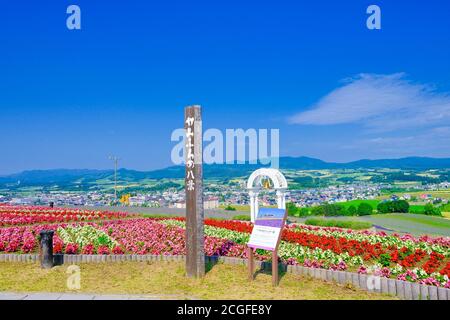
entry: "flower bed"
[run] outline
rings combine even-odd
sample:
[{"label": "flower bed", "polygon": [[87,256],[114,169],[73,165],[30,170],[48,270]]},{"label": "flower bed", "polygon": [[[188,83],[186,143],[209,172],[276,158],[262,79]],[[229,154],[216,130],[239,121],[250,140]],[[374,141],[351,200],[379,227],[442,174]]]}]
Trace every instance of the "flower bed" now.
[{"label": "flower bed", "polygon": [[95,211],[64,208],[56,208],[27,206],[0,206],[0,227],[26,225],[48,223],[58,223],[84,221],[94,221],[103,220],[122,219],[128,217],[129,213],[119,212]]},{"label": "flower bed", "polygon": [[100,254],[108,254],[112,251],[117,251],[118,243],[107,234],[91,225],[85,225],[83,226],[76,226],[58,227],[57,234],[62,241],[66,244],[66,253],[72,254],[77,253],[79,248],[82,248],[82,254],[93,254],[96,252]]},{"label": "flower bed", "polygon": [[[390,277],[422,283],[432,283],[450,287],[449,277],[450,263],[450,238],[437,238],[425,237],[415,238],[409,235],[402,236],[364,231],[355,231],[336,228],[327,228],[298,225],[291,225],[284,229],[279,250],[280,257],[289,264],[302,264],[308,267],[323,268],[335,270],[357,270],[362,273],[372,273],[379,276]],[[224,235],[236,241],[245,243],[252,228],[251,224],[245,222],[209,220],[205,221],[205,233],[209,235]],[[161,222],[169,225],[178,224],[178,226],[184,226],[183,218]],[[232,233],[225,233],[224,229]]]},{"label": "flower bed", "polygon": [[[441,286],[450,287],[450,242],[448,238],[412,237],[362,231],[354,231],[335,228],[326,228],[297,225],[288,225],[283,233],[279,251],[280,259],[288,264],[298,264],[310,267],[337,270],[345,270],[363,273],[372,273],[378,276]],[[97,222],[84,222],[0,228],[0,252],[9,253],[13,252],[24,253],[37,252],[39,231],[46,229],[55,230],[54,249],[55,253],[78,254],[120,254],[185,255],[185,219],[162,219],[140,218]],[[253,227],[249,222],[209,220],[205,221],[205,253],[210,256],[246,257],[246,245]],[[261,260],[270,260],[270,254],[263,250],[256,250],[257,258]]]}]

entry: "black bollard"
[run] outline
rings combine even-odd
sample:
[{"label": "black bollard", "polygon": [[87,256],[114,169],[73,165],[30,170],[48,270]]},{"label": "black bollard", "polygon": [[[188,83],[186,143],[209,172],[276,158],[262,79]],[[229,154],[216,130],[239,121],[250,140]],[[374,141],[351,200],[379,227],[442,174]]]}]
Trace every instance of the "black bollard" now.
[{"label": "black bollard", "polygon": [[40,232],[40,255],[41,267],[45,269],[49,269],[53,267],[53,239],[54,231],[50,230],[44,230]]}]

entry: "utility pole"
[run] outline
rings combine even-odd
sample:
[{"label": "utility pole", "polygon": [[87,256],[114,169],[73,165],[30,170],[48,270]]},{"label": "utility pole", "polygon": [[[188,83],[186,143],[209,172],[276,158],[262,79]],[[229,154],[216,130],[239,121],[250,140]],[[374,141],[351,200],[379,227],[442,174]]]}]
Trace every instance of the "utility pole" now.
[{"label": "utility pole", "polygon": [[117,203],[117,176],[118,162],[120,159],[118,157],[114,156],[110,156],[109,159],[113,161],[114,161],[114,193],[115,203]]}]

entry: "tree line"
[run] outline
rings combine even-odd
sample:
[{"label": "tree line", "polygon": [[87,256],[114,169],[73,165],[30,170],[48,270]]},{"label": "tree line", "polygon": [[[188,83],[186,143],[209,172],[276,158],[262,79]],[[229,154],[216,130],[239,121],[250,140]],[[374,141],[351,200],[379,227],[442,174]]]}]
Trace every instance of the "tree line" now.
[{"label": "tree line", "polygon": [[[326,203],[318,206],[310,207],[296,207],[294,203],[287,203],[288,214],[291,216],[303,217],[310,216],[365,216],[375,214],[402,213],[410,213],[410,204],[405,200],[393,200],[391,201],[384,201],[379,203],[375,210],[369,203],[363,202],[357,205],[344,206],[344,205],[337,203]],[[442,216],[440,208],[436,207],[429,203],[430,204],[425,205],[421,214],[438,216]]]}]

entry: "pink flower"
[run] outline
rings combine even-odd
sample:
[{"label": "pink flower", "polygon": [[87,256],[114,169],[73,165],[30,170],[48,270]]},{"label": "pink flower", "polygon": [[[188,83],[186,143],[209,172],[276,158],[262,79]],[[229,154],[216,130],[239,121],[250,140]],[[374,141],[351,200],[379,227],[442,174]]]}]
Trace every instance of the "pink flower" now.
[{"label": "pink flower", "polygon": [[119,255],[120,255],[124,254],[124,252],[120,246],[115,246],[112,251],[114,254]]},{"label": "pink flower", "polygon": [[412,282],[416,282],[418,278],[416,274],[410,270],[407,270],[406,273],[401,274],[396,278],[399,280]]},{"label": "pink flower", "polygon": [[[428,277],[430,278],[423,279],[418,282],[421,284],[433,286],[435,286],[439,287],[440,285],[439,281],[438,281],[432,277]],[[445,284],[447,285],[450,283]]]},{"label": "pink flower", "polygon": [[78,251],[78,245],[76,244],[70,243],[66,245],[65,252],[67,254],[76,254]]},{"label": "pink flower", "polygon": [[380,269],[379,269],[374,272],[374,275],[381,277],[390,278],[391,274],[391,272],[389,268],[385,267],[384,267]]},{"label": "pink flower", "polygon": [[95,253],[95,247],[91,244],[87,244],[89,245],[84,246],[82,250],[82,253],[85,254],[90,255]]},{"label": "pink flower", "polygon": [[286,262],[288,266],[289,265],[297,265],[299,264],[297,260],[294,258],[288,258]]},{"label": "pink flower", "polygon": [[448,281],[447,282],[444,286],[444,288],[450,289],[450,280]]},{"label": "pink flower", "polygon": [[358,273],[361,274],[367,274],[367,268],[365,266],[361,265],[358,270]]}]

